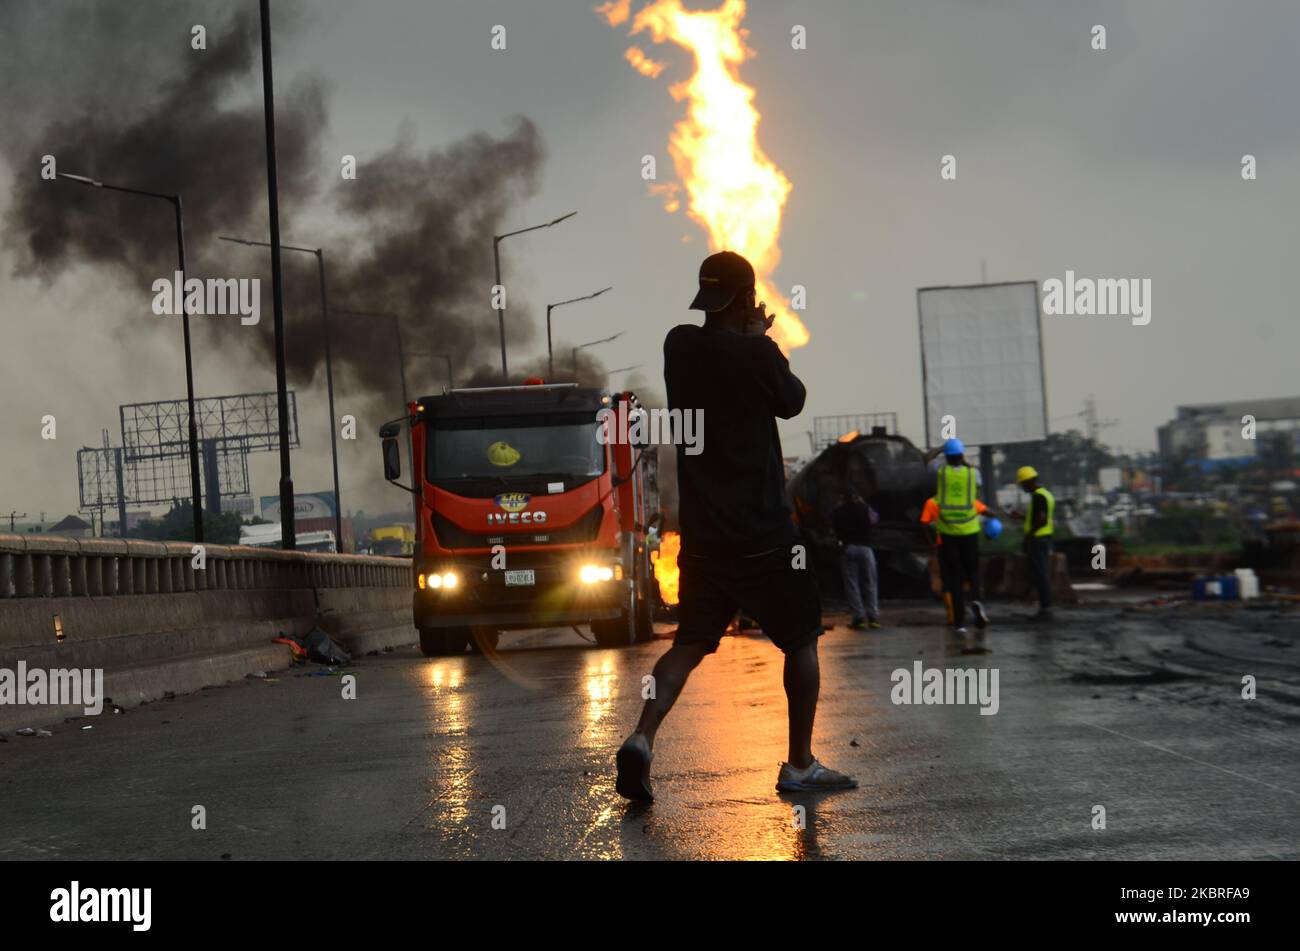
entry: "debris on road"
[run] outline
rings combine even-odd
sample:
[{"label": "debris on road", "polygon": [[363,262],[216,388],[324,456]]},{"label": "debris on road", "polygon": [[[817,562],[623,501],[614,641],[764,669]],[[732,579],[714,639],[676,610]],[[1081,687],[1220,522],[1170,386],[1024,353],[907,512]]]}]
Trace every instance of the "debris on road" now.
[{"label": "debris on road", "polygon": [[305,646],[311,659],[319,663],[330,665],[348,664],[351,660],[351,655],[345,650],[334,642],[325,631],[317,626],[305,636]]},{"label": "debris on road", "polygon": [[43,737],[50,737],[53,735],[50,731],[42,729],[36,729],[29,727],[17,730],[15,734],[20,736]]},{"label": "debris on road", "polygon": [[295,663],[302,663],[309,659],[318,663],[329,665],[341,665],[350,663],[352,659],[348,652],[332,640],[326,632],[318,626],[304,635],[291,639],[282,632],[280,636],[273,639],[273,643],[281,643],[290,647]]},{"label": "debris on road", "polygon": [[308,653],[305,647],[297,641],[288,637],[281,631],[280,636],[272,639],[272,643],[279,643],[287,646],[291,649],[292,658],[295,663],[304,663],[307,659]]}]

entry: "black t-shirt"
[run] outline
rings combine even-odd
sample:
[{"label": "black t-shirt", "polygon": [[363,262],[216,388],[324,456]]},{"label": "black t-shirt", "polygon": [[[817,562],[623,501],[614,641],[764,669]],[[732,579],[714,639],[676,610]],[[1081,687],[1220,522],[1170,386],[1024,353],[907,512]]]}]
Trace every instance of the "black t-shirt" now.
[{"label": "black t-shirt", "polygon": [[775,342],[764,335],[745,335],[693,325],[679,325],[668,332],[663,349],[668,408],[686,413],[702,409],[702,452],[692,456],[684,445],[677,445],[680,527],[684,554],[750,554],[794,543],[795,534],[785,490],[785,477],[776,417],[789,419],[801,413],[807,393]]},{"label": "black t-shirt", "polygon": [[850,500],[837,507],[832,514],[832,526],[838,540],[846,545],[871,546],[871,509],[865,502],[857,502]]}]

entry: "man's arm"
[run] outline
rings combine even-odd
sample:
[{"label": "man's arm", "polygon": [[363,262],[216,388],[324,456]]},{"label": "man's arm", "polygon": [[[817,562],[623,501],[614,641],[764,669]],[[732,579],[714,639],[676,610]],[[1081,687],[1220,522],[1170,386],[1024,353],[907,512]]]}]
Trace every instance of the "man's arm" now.
[{"label": "man's arm", "polygon": [[768,398],[768,408],[776,416],[783,419],[790,419],[802,412],[806,398],[806,388],[790,369],[788,360],[777,345],[766,334],[773,324],[776,315],[765,312],[765,302],[760,302],[753,309],[744,329],[743,336],[760,336],[764,342],[755,345],[759,352],[757,367],[760,383]]},{"label": "man's arm", "polygon": [[774,341],[764,336],[758,340],[745,342],[754,346],[755,368],[760,386],[766,397],[767,407],[773,415],[783,419],[790,419],[802,412],[806,398],[806,388],[790,369],[788,361]]}]

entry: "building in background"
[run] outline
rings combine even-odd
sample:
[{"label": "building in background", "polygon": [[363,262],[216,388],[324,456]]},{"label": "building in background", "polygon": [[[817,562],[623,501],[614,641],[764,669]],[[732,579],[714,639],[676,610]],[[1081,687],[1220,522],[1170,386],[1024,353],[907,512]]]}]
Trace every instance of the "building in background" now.
[{"label": "building in background", "polygon": [[69,515],[47,528],[48,533],[65,537],[78,538],[92,537],[94,533],[91,524],[75,515]]},{"label": "building in background", "polygon": [[[1223,466],[1249,463],[1257,457],[1261,441],[1277,433],[1289,440],[1292,453],[1300,446],[1300,396],[1293,397],[1178,406],[1174,419],[1157,429],[1160,456],[1163,460],[1195,463],[1205,472]],[[1253,417],[1255,424],[1255,439],[1244,438],[1243,417]]]}]

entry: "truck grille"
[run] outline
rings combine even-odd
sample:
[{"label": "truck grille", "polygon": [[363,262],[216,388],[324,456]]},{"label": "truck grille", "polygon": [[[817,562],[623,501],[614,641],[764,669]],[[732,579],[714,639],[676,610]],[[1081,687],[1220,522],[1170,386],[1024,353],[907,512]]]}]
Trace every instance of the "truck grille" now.
[{"label": "truck grille", "polygon": [[528,545],[551,544],[584,544],[596,539],[604,509],[598,504],[574,524],[563,529],[546,531],[545,526],[538,526],[536,531],[509,533],[494,531],[478,533],[468,531],[454,524],[438,512],[432,513],[432,523],[435,534],[442,547],[453,549],[468,548],[489,548],[499,544],[507,549]]}]

